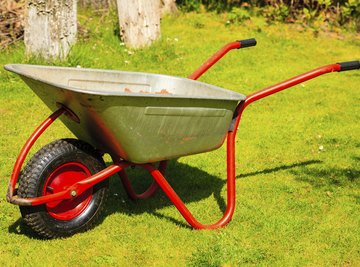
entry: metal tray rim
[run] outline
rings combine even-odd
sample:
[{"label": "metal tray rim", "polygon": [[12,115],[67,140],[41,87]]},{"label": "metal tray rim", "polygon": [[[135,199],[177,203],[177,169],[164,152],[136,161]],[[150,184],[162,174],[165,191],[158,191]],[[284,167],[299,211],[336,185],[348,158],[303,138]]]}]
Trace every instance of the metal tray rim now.
[{"label": "metal tray rim", "polygon": [[[34,80],[60,88],[80,93],[92,95],[113,96],[145,97],[168,98],[176,98],[199,99],[229,100],[238,101],[243,101],[246,97],[245,95],[223,88],[206,83],[181,77],[174,76],[162,74],[158,74],[142,72],[133,72],[117,70],[110,70],[87,68],[66,67],[56,66],[35,65],[29,64],[7,64],[3,68],[9,71]],[[129,74],[138,74],[162,77],[174,79],[186,80],[187,82],[191,81],[191,82],[200,84],[218,90],[228,93],[228,97],[195,96],[190,96],[178,94],[171,95],[165,94],[157,94],[149,93],[145,94],[122,92],[120,91],[115,93],[113,92],[103,92],[99,91],[95,92],[64,85],[54,83],[40,77],[36,77],[28,74],[24,71],[17,68],[19,66],[29,66],[38,68],[49,69],[55,69],[78,70],[94,72],[120,73]]]}]

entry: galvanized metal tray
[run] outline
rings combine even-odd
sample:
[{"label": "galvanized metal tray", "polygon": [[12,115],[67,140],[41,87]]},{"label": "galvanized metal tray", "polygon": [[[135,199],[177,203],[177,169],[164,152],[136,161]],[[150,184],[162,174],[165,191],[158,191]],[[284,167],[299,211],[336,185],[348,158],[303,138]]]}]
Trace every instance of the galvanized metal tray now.
[{"label": "galvanized metal tray", "polygon": [[62,116],[61,120],[73,133],[76,137],[89,143],[98,149],[116,158],[121,158],[134,163],[150,163],[213,150],[221,146],[231,123],[234,111],[239,102],[245,99],[244,95],[222,88],[189,79],[156,74],[92,69],[42,66],[21,64],[11,64],[4,67],[8,70],[17,73],[48,107],[53,111],[57,109],[59,105],[63,105],[73,111],[76,115],[77,119]]}]

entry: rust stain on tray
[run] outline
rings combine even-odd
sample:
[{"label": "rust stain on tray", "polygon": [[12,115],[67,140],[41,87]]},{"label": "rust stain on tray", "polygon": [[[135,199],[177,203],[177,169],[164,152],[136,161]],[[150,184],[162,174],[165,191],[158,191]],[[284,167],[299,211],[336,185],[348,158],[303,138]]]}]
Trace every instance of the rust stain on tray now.
[{"label": "rust stain on tray", "polygon": [[[130,89],[128,88],[124,88],[124,92],[129,93],[137,93],[146,94],[150,94],[151,92],[144,91],[142,90],[138,92],[134,92]],[[170,92],[165,89],[161,89],[161,90],[153,93],[157,94],[171,94]]]}]

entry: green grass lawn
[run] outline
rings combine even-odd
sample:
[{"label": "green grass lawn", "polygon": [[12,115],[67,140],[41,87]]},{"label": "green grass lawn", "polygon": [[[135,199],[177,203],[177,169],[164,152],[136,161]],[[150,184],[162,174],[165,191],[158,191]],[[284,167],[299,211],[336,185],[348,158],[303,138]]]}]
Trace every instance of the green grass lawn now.
[{"label": "green grass lawn", "polygon": [[[212,231],[197,231],[191,229],[165,195],[159,191],[152,199],[134,202],[128,199],[117,177],[110,178],[110,194],[105,211],[98,225],[93,229],[66,239],[40,240],[22,222],[19,208],[5,201],[7,186],[15,160],[25,140],[37,125],[49,114],[49,110],[20,79],[0,68],[0,266],[185,266],[269,266],[360,266],[360,114],[359,97],[360,71],[329,74],[266,98],[250,106],[245,112],[239,129],[236,147],[237,197],[235,214],[227,227]],[[225,26],[225,20],[221,15],[205,14],[183,14],[162,20],[162,38],[150,48],[134,51],[125,48],[113,33],[115,21],[108,17],[79,17],[83,25],[90,30],[88,39],[81,41],[74,47],[68,60],[60,65],[161,73],[186,77],[206,59],[227,42],[254,37],[258,40],[258,47],[232,51],[199,80],[246,94],[248,94],[319,66],[344,61],[360,59],[360,35],[345,33],[338,34],[320,33],[315,39],[313,31],[294,25],[266,25],[262,19],[255,18],[240,25]],[[226,173],[225,148],[213,152],[186,157],[170,162],[167,174],[170,183],[201,222],[210,223],[219,219],[226,206]],[[19,44],[0,53],[0,65],[11,63],[44,63],[40,60],[25,57],[23,45]],[[59,121],[38,140],[31,154],[53,140],[72,136]],[[136,170],[133,174],[136,187],[140,190],[150,183],[149,175]]]}]

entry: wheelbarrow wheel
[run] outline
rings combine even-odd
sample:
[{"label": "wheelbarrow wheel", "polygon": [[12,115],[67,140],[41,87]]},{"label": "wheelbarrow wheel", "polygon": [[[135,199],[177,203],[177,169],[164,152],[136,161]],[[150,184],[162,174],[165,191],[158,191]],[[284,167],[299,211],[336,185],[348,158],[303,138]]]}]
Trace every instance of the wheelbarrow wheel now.
[{"label": "wheelbarrow wheel", "polygon": [[[52,142],[40,149],[30,160],[24,169],[19,179],[18,195],[22,198],[30,198],[53,194],[61,191],[75,183],[84,179],[104,169],[105,164],[100,154],[88,144],[79,140],[73,139],[63,139]],[[56,201],[37,206],[20,206],[20,210],[25,223],[39,235],[46,238],[66,237],[92,228],[98,219],[107,195],[108,180],[104,180],[86,191],[70,200],[64,200]]]}]

